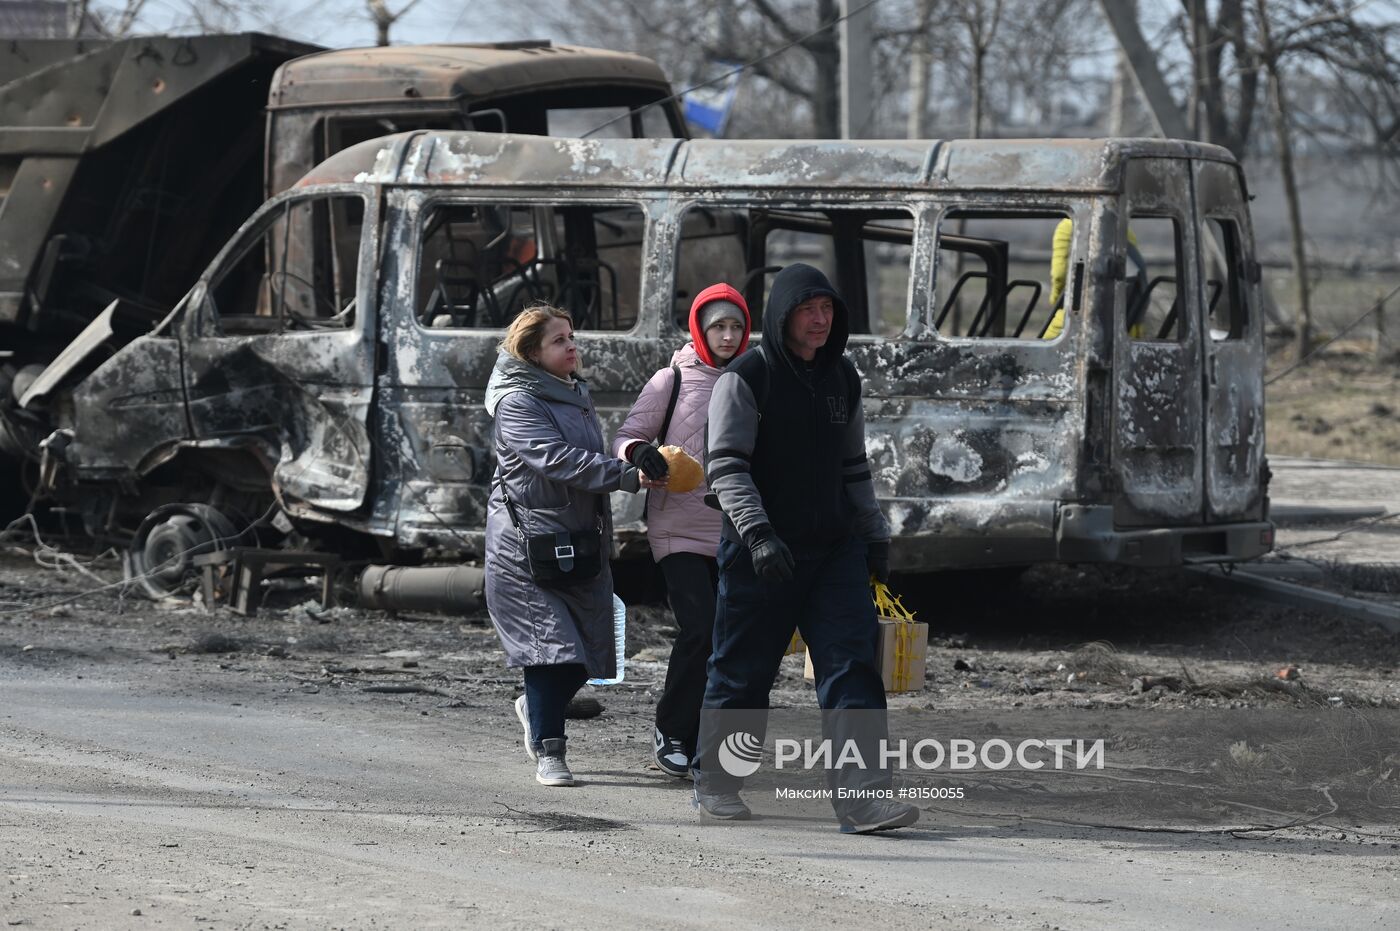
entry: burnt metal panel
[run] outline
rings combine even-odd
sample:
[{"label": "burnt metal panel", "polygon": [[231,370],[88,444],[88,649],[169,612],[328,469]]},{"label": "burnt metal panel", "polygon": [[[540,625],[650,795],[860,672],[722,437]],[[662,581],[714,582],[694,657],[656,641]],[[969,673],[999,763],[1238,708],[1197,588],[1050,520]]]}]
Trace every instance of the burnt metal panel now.
[{"label": "burnt metal panel", "polygon": [[579,84],[631,84],[658,89],[663,97],[671,92],[665,75],[654,61],[639,55],[597,49],[544,43],[433,45],[332,50],[306,56],[284,64],[275,77],[269,103],[274,108],[323,106],[336,103],[355,104],[378,100],[482,98],[552,87],[569,87]]},{"label": "burnt metal panel", "polygon": [[79,467],[80,476],[110,472],[119,476],[135,477],[148,465],[163,459],[174,447],[190,438],[182,379],[183,358],[178,338],[168,334],[143,336],[126,345],[77,385],[72,398],[73,440],[66,457]]},{"label": "burnt metal panel", "polygon": [[317,165],[297,186],[344,182],[444,186],[526,186],[547,190],[554,187],[659,186],[665,182],[667,170],[683,142],[672,139],[623,140],[628,144],[617,146],[618,140],[566,139],[491,133],[422,132],[389,136],[356,145]]},{"label": "burnt metal panel", "polygon": [[260,442],[264,458],[274,462],[272,484],[290,510],[298,514],[314,508],[343,513],[360,508],[370,488],[372,459],[369,431],[375,349],[376,304],[372,301],[378,231],[378,199],[367,197],[360,241],[355,320],[351,328],[224,336],[210,301],[204,299],[205,288],[266,232],[286,202],[350,193],[364,195],[363,189],[339,189],[284,196],[270,202],[244,226],[206,274],[192,298],[180,326],[186,354],[186,386],[193,437],[200,442],[253,438]]},{"label": "burnt metal panel", "polygon": [[929,152],[935,143],[924,141],[817,141],[781,142],[743,140],[721,140],[719,145],[706,141],[688,143],[674,180],[687,186],[838,188],[884,187],[914,187],[922,184]]},{"label": "burnt metal panel", "polygon": [[1128,220],[1133,213],[1170,217],[1178,222],[1184,281],[1176,283],[1183,334],[1179,341],[1157,341],[1129,338],[1126,325],[1127,281],[1116,283],[1113,321],[1115,392],[1113,455],[1121,498],[1116,502],[1115,519],[1122,526],[1199,523],[1202,518],[1202,406],[1200,307],[1195,256],[1196,240],[1189,161],[1152,158],[1129,161],[1124,199],[1125,213],[1116,224],[1117,254],[1125,254]]},{"label": "burnt metal panel", "polygon": [[993,188],[1001,191],[1050,187],[1063,189],[1106,190],[1115,186],[1118,154],[1112,147],[1075,140],[1038,140],[1000,140],[984,143],[974,141],[954,143],[946,147],[946,156],[935,168],[935,181],[941,185],[957,188]]},{"label": "burnt metal panel", "polygon": [[[657,148],[670,142],[642,139],[561,140],[530,135],[424,130],[414,144],[419,160],[402,168],[385,160],[394,135],[353,146],[321,163],[308,183],[344,183],[361,179],[384,183],[508,185],[530,183],[596,187],[650,185],[712,189],[778,189],[849,190],[872,189],[994,190],[1006,193],[1040,191],[1103,193],[1122,190],[1122,166],[1128,157],[1205,158],[1234,163],[1228,152],[1217,147],[1171,140],[1105,139],[1088,140],[826,141],[758,140],[684,140],[675,150]],[[444,161],[421,160],[428,154]]]},{"label": "burnt metal panel", "polygon": [[864,380],[867,450],[877,491],[899,545],[894,548],[900,567],[912,569],[1009,561],[1007,551],[1044,554],[1053,549],[1057,501],[1075,497],[1078,458],[1083,436],[1083,399],[1074,376],[1076,360],[1069,340],[1055,345],[1018,345],[1008,341],[946,341],[930,339],[854,338],[848,350]]}]

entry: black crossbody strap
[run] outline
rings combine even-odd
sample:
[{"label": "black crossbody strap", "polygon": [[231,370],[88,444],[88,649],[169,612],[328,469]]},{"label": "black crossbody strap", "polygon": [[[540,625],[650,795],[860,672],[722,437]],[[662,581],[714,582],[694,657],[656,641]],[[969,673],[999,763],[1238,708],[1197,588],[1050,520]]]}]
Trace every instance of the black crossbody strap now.
[{"label": "black crossbody strap", "polygon": [[[665,445],[665,441],[678,402],[678,398],[681,386],[682,372],[678,364],[672,364],[673,382],[666,411],[657,439],[657,446]],[[642,515],[642,520],[646,520],[649,512],[650,490],[648,490],[645,497]]]},{"label": "black crossbody strap", "polygon": [[657,439],[658,445],[664,445],[678,401],[681,386],[682,374],[680,366],[674,363],[671,367],[674,377],[665,414]]}]

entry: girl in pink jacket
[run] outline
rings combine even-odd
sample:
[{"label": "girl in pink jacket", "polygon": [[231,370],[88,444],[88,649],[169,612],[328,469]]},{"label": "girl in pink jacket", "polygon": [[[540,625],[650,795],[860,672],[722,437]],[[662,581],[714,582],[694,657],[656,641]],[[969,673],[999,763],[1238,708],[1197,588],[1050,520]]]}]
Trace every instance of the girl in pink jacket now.
[{"label": "girl in pink jacket", "polygon": [[[694,750],[713,637],[717,575],[716,553],[721,529],[721,513],[703,503],[710,489],[704,484],[685,495],[652,489],[647,506],[648,537],[654,559],[662,569],[679,632],[671,653],[663,694],[658,703],[654,739],[654,758],[662,771],[678,777],[687,777]],[[656,372],[641,392],[614,439],[614,454],[653,474],[666,469],[657,446],[676,445],[703,463],[707,414],[711,391],[725,364],[747,348],[751,322],[746,302],[737,290],[721,282],[701,291],[692,304],[689,321],[691,341],[674,353],[671,367]],[[667,422],[674,391],[675,403]]]}]

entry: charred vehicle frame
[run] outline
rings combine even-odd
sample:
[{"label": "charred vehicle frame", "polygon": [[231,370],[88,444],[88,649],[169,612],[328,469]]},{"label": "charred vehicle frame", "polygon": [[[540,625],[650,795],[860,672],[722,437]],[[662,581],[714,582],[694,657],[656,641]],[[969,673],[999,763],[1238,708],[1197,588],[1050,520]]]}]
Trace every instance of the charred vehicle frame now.
[{"label": "charred vehicle frame", "polygon": [[[198,505],[223,514],[222,538],[259,513],[319,534],[375,541],[381,554],[403,561],[478,555],[492,470],[490,424],[481,403],[504,320],[531,298],[554,300],[574,312],[586,372],[606,426],[614,429],[642,384],[684,337],[677,318],[695,283],[724,264],[691,268],[706,240],[736,256],[734,271],[760,314],[764,279],[798,233],[822,236],[837,284],[850,298],[854,334],[848,350],[864,378],[868,450],[877,489],[895,535],[894,568],[911,571],[1056,561],[1158,565],[1251,559],[1272,547],[1263,456],[1262,321],[1243,173],[1223,148],[1164,140],[799,142],[555,139],[504,134],[422,131],[362,143],[331,157],[261,209],[234,237],[183,301],[152,332],[129,343],[67,392],[56,392],[45,474],[51,493],[79,500],[97,525],[124,510],[116,498],[164,499],[140,531],[148,535]],[[1015,279],[1005,240],[953,230],[955,220],[1068,220],[1062,333],[1054,339],[1027,338],[1041,282]],[[1156,218],[1175,236],[1174,268],[1154,284],[1133,272],[1134,228]],[[972,324],[959,331],[936,326],[967,282],[958,265],[968,255],[987,262]],[[874,254],[900,248],[909,268],[896,308],[873,285]],[[620,547],[639,551],[641,502],[622,495],[613,500]],[[1132,315],[1153,287],[1174,292],[1145,336]],[[182,501],[182,477],[193,473],[216,497]],[[1215,315],[1225,290],[1232,319]]]}]

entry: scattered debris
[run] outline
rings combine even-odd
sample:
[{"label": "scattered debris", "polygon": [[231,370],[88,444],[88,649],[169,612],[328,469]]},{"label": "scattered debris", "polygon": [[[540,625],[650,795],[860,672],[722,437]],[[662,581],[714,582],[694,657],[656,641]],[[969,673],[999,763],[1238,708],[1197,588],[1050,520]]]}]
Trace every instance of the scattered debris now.
[{"label": "scattered debris", "polygon": [[1179,677],[1168,675],[1162,676],[1142,675],[1132,678],[1129,690],[1132,694],[1143,694],[1155,688],[1161,688],[1171,691],[1182,691],[1183,683]]},{"label": "scattered debris", "polygon": [[449,698],[455,698],[453,694],[439,688],[413,683],[382,683],[365,686],[360,690],[364,692],[377,693],[398,694],[419,693]]},{"label": "scattered debris", "polygon": [[584,720],[593,718],[602,714],[604,707],[598,699],[590,695],[580,695],[573,698],[566,708],[566,718],[576,720]]},{"label": "scattered debris", "polygon": [[536,825],[538,831],[593,832],[607,832],[628,830],[630,826],[617,820],[555,811],[533,812],[522,811],[498,802],[509,814],[512,819]]},{"label": "scattered debris", "polygon": [[197,634],[187,649],[191,653],[203,654],[240,652],[243,648],[243,643],[238,639],[218,631],[211,631]]}]

